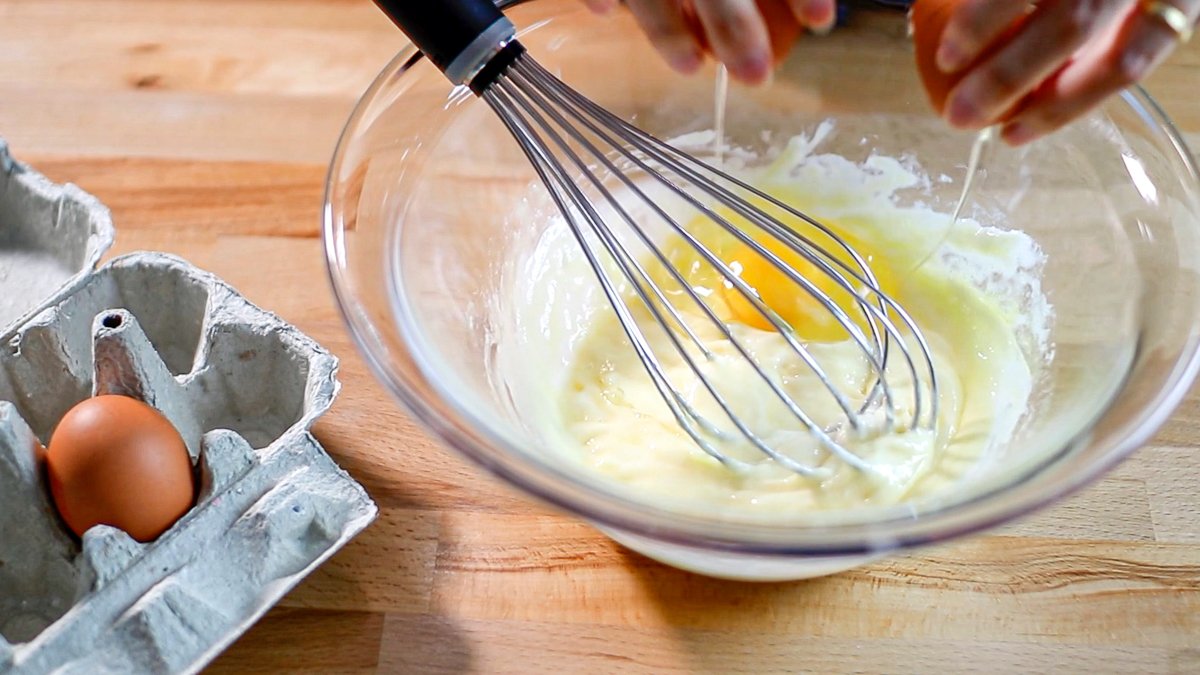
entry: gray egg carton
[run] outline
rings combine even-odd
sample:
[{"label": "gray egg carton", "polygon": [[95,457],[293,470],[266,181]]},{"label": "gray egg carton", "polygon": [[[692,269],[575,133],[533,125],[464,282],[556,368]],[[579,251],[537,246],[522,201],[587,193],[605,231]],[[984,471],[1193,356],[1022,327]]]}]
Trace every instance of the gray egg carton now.
[{"label": "gray egg carton", "polygon": [[0,334],[4,334],[17,324],[27,319],[48,301],[67,292],[90,272],[113,242],[113,228],[108,210],[97,200],[74,185],[58,185],[11,158],[4,140],[0,137]]},{"label": "gray egg carton", "polygon": [[[333,462],[310,433],[310,426],[331,404],[338,390],[336,358],[289,324],[248,302],[226,283],[176,257],[155,253],[130,254],[93,269],[114,236],[107,209],[77,187],[54,185],[28,167],[12,161],[0,139],[0,271],[0,295],[22,294],[22,301],[0,306],[0,674],[196,672],[242,633],[294,585],[372,521],[378,511],[362,487]],[[47,491],[38,456],[60,417],[79,401],[96,394],[125,394],[158,407],[181,433],[197,470],[198,505],[154,542],[142,544],[112,526],[94,526],[79,542],[59,519]],[[27,274],[30,261],[40,274]]]}]

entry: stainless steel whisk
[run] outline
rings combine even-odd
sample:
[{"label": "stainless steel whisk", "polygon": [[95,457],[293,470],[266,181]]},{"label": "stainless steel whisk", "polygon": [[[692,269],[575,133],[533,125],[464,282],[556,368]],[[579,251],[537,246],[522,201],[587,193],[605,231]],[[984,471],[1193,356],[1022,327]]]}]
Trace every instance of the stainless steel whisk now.
[{"label": "stainless steel whisk", "polygon": [[[616,228],[626,228],[667,272],[686,298],[729,344],[822,447],[854,468],[870,472],[873,467],[834,436],[887,431],[896,428],[896,397],[886,373],[896,359],[912,380],[912,415],[906,428],[935,428],[938,416],[938,385],[930,348],[917,325],[902,307],[884,293],[865,259],[830,228],[762,191],[646,133],[578,93],[534,61],[515,37],[515,27],[489,0],[375,0],[424,54],[456,85],[466,85],[493,109],[524,151],[569,226],[645,369],[681,428],[708,454],[733,470],[746,465],[718,446],[739,436],[777,463],[805,476],[824,475],[824,468],[803,463],[769,444],[736,413],[718,383],[702,371],[698,358],[713,358],[713,352],[659,285]],[[796,332],[727,264],[643,186],[655,185],[672,199],[697,213],[777,268],[787,279],[831,313],[861,351],[872,375],[857,398],[840,389]],[[692,248],[784,338],[794,354],[813,372],[844,415],[844,420],[823,426],[809,416],[688,282],[651,235],[647,224],[633,217],[633,209],[646,212]],[[669,378],[644,329],[661,330],[736,431],[726,429],[699,413]],[[852,307],[842,307],[815,282],[788,265],[771,248],[718,212],[724,208],[802,257],[852,298]],[[811,229],[807,234],[786,225],[750,199],[799,219]],[[642,303],[651,320],[639,323],[629,303]],[[831,241],[842,257],[818,244],[813,237]],[[882,415],[882,424],[868,424],[867,414]],[[622,285],[633,291],[633,299],[623,296]],[[850,314],[862,316],[865,332]],[[610,188],[624,188],[624,200]]]}]

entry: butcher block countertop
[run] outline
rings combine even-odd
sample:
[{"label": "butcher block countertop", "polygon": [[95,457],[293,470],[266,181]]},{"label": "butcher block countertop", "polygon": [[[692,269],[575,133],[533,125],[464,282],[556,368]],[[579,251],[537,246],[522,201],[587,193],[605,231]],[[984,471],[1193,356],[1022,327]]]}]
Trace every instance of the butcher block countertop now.
[{"label": "butcher block countertop", "polygon": [[[338,462],[363,484],[381,507],[378,520],[301,584],[212,664],[210,672],[566,673],[965,672],[1200,672],[1200,390],[1193,392],[1149,445],[1089,489],[1024,521],[990,532],[830,577],[805,582],[761,585],[717,581],[670,569],[622,549],[583,523],[525,499],[443,449],[406,416],[368,372],[346,333],[328,288],[319,239],[319,212],[324,172],[338,133],[358,95],[403,41],[368,0],[0,0],[0,131],[16,155],[58,181],[75,182],[111,206],[118,232],[113,255],[147,249],[176,253],[228,280],[253,301],[300,327],[342,358],[342,394],[315,433]],[[1200,42],[1199,38],[1162,67],[1147,85],[1194,144],[1200,145]]]}]

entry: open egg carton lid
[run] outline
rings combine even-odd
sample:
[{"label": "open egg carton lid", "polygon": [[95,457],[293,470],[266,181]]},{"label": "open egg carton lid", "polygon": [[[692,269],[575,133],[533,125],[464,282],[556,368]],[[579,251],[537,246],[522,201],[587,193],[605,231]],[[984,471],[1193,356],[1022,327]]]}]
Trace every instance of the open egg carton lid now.
[{"label": "open egg carton lid", "polygon": [[[377,510],[363,488],[333,462],[309,431],[316,418],[329,408],[338,390],[336,358],[291,325],[248,302],[226,283],[176,257],[155,253],[132,254],[95,267],[114,239],[109,210],[76,186],[54,184],[29,167],[14,161],[0,138],[0,673],[78,673],[195,672],[208,663],[299,581],[376,518]],[[79,540],[62,524],[46,488],[40,456],[58,420],[80,400],[99,394],[121,394],[140,399],[160,410],[182,435],[198,475],[197,504],[157,540],[143,545],[113,526],[94,526]]]}]

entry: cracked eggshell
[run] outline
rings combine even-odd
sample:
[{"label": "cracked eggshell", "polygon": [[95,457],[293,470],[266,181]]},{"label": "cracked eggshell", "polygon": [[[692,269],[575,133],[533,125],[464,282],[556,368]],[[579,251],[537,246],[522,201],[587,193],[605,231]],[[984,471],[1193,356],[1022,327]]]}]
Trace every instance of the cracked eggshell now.
[{"label": "cracked eggshell", "polygon": [[28,166],[13,159],[4,140],[0,137],[0,333],[5,332],[24,320],[47,302],[69,292],[83,280],[113,243],[114,231],[109,211],[96,198],[71,184],[55,184]]},{"label": "cracked eggshell", "polygon": [[[106,210],[76,188],[56,186],[15,162],[0,147],[0,269],[22,284],[30,260],[52,260],[63,269],[43,303],[24,285],[29,306],[0,316],[0,673],[195,672],[220,652],[301,579],[373,520],[378,510],[362,488],[330,459],[308,430],[337,394],[336,358],[280,318],[251,304],[227,284],[175,257],[153,253],[126,255],[88,274],[113,237]],[[181,433],[199,477],[198,505],[155,541],[144,545],[108,525],[93,527],[79,540],[69,535],[50,502],[39,465],[41,448],[64,413],[82,399],[102,392],[137,397],[159,409]]]}]

